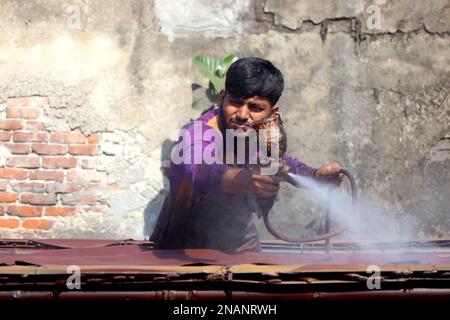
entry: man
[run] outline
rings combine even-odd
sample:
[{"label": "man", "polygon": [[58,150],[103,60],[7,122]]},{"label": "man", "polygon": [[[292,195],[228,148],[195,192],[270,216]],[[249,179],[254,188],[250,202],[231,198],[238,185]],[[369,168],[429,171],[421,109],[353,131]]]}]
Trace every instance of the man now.
[{"label": "man", "polygon": [[[170,192],[165,201],[151,238],[157,249],[208,248],[231,252],[260,251],[260,244],[256,228],[253,221],[253,213],[259,210],[257,199],[275,199],[280,189],[280,184],[283,180],[277,175],[263,175],[257,166],[236,165],[227,163],[174,163],[173,157],[169,174]],[[248,123],[263,120],[280,111],[277,104],[284,87],[284,81],[281,72],[266,60],[252,57],[239,59],[231,65],[226,76],[225,91],[219,92],[219,107],[207,112],[184,128],[187,133],[180,141],[187,136],[193,136],[195,127],[200,128],[202,132],[213,129],[221,133],[220,138],[226,139],[225,130],[249,130]],[[339,185],[343,177],[339,174],[340,166],[334,162],[317,169],[308,166],[294,158],[284,155],[283,162],[297,174]],[[190,142],[185,152],[193,157],[203,152],[213,144],[219,142],[214,139],[201,138]],[[234,153],[235,149],[226,149],[224,153]]]}]

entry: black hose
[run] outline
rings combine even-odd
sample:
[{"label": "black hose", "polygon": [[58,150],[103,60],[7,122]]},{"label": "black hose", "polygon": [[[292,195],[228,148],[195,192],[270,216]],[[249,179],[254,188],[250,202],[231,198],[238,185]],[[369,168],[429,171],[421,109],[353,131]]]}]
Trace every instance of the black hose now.
[{"label": "black hose", "polygon": [[[326,229],[324,233],[316,236],[296,237],[287,236],[280,233],[274,229],[269,220],[269,209],[263,213],[263,217],[264,223],[268,231],[276,238],[287,242],[298,243],[313,242],[327,240],[342,233],[343,231],[347,229],[347,225],[343,225],[338,227],[331,231]],[[357,189],[355,181],[353,177],[349,171],[345,169],[341,169],[340,173],[344,174],[349,180],[351,185],[352,193],[352,214],[356,213],[357,197]],[[297,183],[290,177],[286,174],[286,181],[292,184],[297,187],[299,187]],[[330,219],[327,216],[326,219]],[[329,211],[327,207],[327,212]]]}]

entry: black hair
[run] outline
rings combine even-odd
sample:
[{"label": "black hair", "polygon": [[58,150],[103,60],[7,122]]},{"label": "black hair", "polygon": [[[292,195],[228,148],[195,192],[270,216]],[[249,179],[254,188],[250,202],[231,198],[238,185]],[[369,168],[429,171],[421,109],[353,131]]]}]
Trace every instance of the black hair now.
[{"label": "black hair", "polygon": [[245,99],[250,97],[257,96],[268,99],[273,107],[277,103],[284,89],[284,82],[282,73],[269,61],[264,59],[253,57],[237,59],[230,67],[226,75],[225,91],[233,97],[238,98]]}]

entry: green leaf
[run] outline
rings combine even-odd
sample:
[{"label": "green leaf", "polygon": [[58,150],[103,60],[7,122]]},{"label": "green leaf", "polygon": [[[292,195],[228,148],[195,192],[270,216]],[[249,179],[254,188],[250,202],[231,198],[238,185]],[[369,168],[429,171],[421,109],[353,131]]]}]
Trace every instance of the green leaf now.
[{"label": "green leaf", "polygon": [[217,98],[219,93],[219,91],[218,93],[213,85],[211,87],[211,84],[207,90],[208,92],[209,90],[210,95],[213,97]]},{"label": "green leaf", "polygon": [[208,78],[212,84],[214,90],[210,90],[214,95],[218,95],[225,87],[225,77],[230,65],[238,59],[237,55],[231,54],[221,60],[215,59],[211,57],[200,55],[196,56],[193,60],[194,65],[200,70],[202,74]]},{"label": "green leaf", "polygon": [[193,60],[194,65],[197,66],[203,75],[209,78],[215,74],[219,61],[213,58],[201,55],[197,55]]},{"label": "green leaf", "polygon": [[224,90],[225,86],[225,80],[224,78],[214,77],[210,79],[210,80],[213,84],[215,91],[218,93],[223,90]]},{"label": "green leaf", "polygon": [[225,75],[226,73],[233,62],[234,62],[239,59],[238,58],[236,55],[232,54],[229,55],[223,59],[222,63],[223,69],[224,67]]},{"label": "green leaf", "polygon": [[234,54],[230,54],[221,61],[220,60],[216,70],[216,76],[220,78],[225,78],[227,72],[231,64],[239,58],[235,55]]},{"label": "green leaf", "polygon": [[217,92],[219,92],[224,89],[224,83],[225,85],[224,79],[219,77],[216,75],[218,70],[222,69],[218,60],[207,56],[199,55],[194,58],[193,61],[194,65],[198,67],[202,74],[210,80],[214,87]]},{"label": "green leaf", "polygon": [[220,62],[217,67],[215,74],[218,78],[224,78],[225,76],[226,72],[223,66],[222,67],[222,63]]}]

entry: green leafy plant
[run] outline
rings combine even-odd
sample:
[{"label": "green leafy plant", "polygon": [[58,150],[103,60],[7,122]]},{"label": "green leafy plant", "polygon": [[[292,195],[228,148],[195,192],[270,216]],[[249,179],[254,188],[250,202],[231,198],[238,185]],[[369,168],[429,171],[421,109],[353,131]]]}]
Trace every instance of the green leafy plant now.
[{"label": "green leafy plant", "polygon": [[202,87],[198,85],[195,88],[193,84],[193,98],[192,107],[196,109],[202,108],[205,97],[212,103],[217,103],[219,92],[225,88],[225,76],[231,64],[239,58],[235,54],[230,54],[221,60],[202,55],[199,55],[193,58],[193,63],[200,71],[203,75],[209,79],[209,84],[207,89],[203,88],[205,90],[203,95],[198,94]]}]

